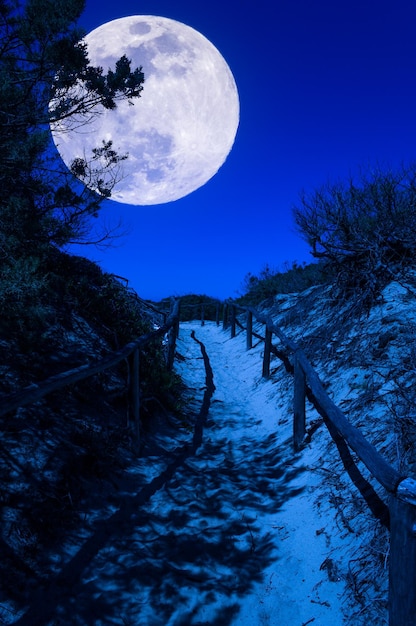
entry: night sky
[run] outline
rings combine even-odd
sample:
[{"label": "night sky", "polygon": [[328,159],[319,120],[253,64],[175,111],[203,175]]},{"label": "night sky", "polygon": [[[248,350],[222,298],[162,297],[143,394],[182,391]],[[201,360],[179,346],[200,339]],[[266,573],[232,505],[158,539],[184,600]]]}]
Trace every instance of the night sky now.
[{"label": "night sky", "polygon": [[291,211],[302,189],[311,190],[331,180],[346,179],[361,166],[396,166],[416,159],[416,3],[412,0],[256,0],[212,0],[202,3],[195,0],[87,0],[86,10],[79,23],[87,32],[108,21],[129,15],[150,14],[173,18],[198,30],[218,48],[234,74],[240,97],[240,124],[233,149],[219,172],[204,186],[181,200],[157,206],[132,206],[106,201],[100,218],[107,222],[122,220],[129,233],[112,248],[101,252],[88,246],[75,251],[98,261],[104,270],[125,277],[141,297],[157,300],[169,295],[204,294],[222,298],[239,296],[246,273],[257,273],[267,264],[279,270],[286,263],[312,261],[308,249],[294,229]]}]

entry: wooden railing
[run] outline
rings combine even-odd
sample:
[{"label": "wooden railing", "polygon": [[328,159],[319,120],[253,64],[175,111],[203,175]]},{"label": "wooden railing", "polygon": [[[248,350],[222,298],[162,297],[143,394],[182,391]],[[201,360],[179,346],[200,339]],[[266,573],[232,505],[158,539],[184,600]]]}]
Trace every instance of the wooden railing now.
[{"label": "wooden railing", "polygon": [[[230,329],[231,337],[235,337],[237,326],[246,332],[246,348],[252,349],[254,335],[264,341],[262,375],[267,379],[270,375],[270,362],[272,353],[284,361],[286,369],[294,375],[293,430],[293,443],[296,451],[300,450],[305,442],[306,430],[306,396],[321,416],[337,446],[346,469],[360,491],[374,514],[377,508],[378,517],[390,528],[389,583],[389,626],[416,626],[416,480],[401,474],[387,462],[357,428],[352,425],[344,414],[329,397],[317,373],[310,363],[303,349],[280,329],[269,316],[261,314],[254,308],[238,306],[232,303],[225,303],[223,311],[223,329]],[[366,480],[362,477],[354,463],[348,449],[352,449],[377,481],[387,492],[389,500],[387,508]],[[264,335],[260,335],[253,330],[253,318],[265,326]],[[274,336],[278,338],[284,350],[278,349],[272,342]],[[238,319],[238,313],[245,315],[245,324]]]},{"label": "wooden railing", "polygon": [[201,324],[204,325],[206,319],[215,320],[218,326],[220,323],[221,311],[222,304],[219,300],[215,301],[194,303],[183,302],[185,301],[181,299],[181,306],[180,321],[187,321],[195,319],[199,317]]},{"label": "wooden railing", "polygon": [[179,309],[180,303],[177,299],[172,305],[171,311],[164,324],[156,330],[141,336],[129,343],[119,350],[110,353],[96,362],[87,364],[58,374],[36,384],[31,385],[5,397],[0,400],[0,416],[32,403],[52,392],[66,386],[71,385],[114,367],[124,360],[128,362],[129,423],[132,432],[134,446],[138,449],[140,438],[140,389],[139,366],[140,351],[151,342],[160,337],[167,335],[168,339],[167,343],[166,362],[168,369],[172,369],[174,360],[176,340],[179,332]]}]

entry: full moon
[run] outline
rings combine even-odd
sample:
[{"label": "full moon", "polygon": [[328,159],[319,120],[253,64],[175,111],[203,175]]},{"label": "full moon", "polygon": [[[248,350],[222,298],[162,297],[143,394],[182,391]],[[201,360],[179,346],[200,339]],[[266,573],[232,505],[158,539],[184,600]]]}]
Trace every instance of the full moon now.
[{"label": "full moon", "polygon": [[85,39],[91,65],[103,67],[104,71],[114,67],[117,60],[124,54],[132,61],[132,69],[142,65],[145,80],[141,97],[134,100],[134,106],[122,101],[114,111],[102,109],[83,129],[73,130],[63,121],[51,128],[56,147],[67,166],[77,157],[83,158],[104,141],[112,140],[114,149],[120,154],[128,154],[128,158],[121,162],[121,175],[112,192],[111,199],[131,205],[153,205],[174,201],[187,195],[202,186],[215,175],[226,159],[233,145],[239,122],[239,101],[236,83],[228,65],[215,46],[199,32],[184,24],[168,18],[144,15],[127,17],[108,22],[89,33]]}]

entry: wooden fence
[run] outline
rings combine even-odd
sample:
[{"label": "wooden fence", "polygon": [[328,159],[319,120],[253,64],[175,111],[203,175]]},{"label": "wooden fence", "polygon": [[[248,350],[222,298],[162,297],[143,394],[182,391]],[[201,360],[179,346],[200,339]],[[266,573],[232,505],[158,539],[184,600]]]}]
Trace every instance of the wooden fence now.
[{"label": "wooden fence", "polygon": [[140,351],[151,342],[160,337],[167,335],[167,342],[166,361],[168,369],[172,369],[174,360],[176,341],[179,330],[179,300],[175,300],[172,305],[170,314],[163,325],[155,331],[142,335],[119,350],[110,353],[96,362],[88,364],[72,369],[51,377],[37,384],[33,384],[0,400],[0,416],[41,399],[48,394],[66,386],[71,385],[114,367],[123,361],[127,361],[128,365],[129,426],[132,433],[134,446],[138,450],[140,439],[140,388],[139,367]]},{"label": "wooden fence", "polygon": [[[301,449],[306,437],[306,397],[311,401],[321,416],[337,446],[346,469],[372,510],[390,528],[389,583],[389,626],[416,626],[416,479],[402,475],[387,462],[357,428],[352,425],[344,414],[330,399],[317,373],[313,368],[301,347],[284,334],[269,316],[263,315],[251,307],[242,307],[226,302],[223,309],[223,330],[230,328],[231,338],[235,337],[237,325],[246,332],[246,348],[251,349],[253,345],[253,336],[259,337],[264,343],[262,374],[267,379],[270,375],[270,362],[272,353],[284,361],[287,370],[294,374],[293,416],[293,443],[296,451]],[[388,508],[381,500],[366,480],[361,476],[350,455],[349,448],[354,451],[388,495]],[[264,336],[253,332],[253,318],[265,326]],[[285,349],[280,351],[273,343],[274,335]],[[239,321],[237,311],[245,316],[245,324]]]},{"label": "wooden fence", "polygon": [[181,298],[180,319],[182,321],[186,321],[194,319],[199,313],[202,326],[204,325],[206,319],[215,320],[218,326],[220,323],[221,305],[220,301],[216,301],[192,303],[186,302],[186,297]]}]

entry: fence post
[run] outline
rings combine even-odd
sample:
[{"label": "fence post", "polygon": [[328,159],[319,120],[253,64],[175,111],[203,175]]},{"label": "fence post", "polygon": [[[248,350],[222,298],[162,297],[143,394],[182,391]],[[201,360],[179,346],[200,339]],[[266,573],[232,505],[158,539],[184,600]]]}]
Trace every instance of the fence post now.
[{"label": "fence post", "polygon": [[246,323],[247,327],[246,343],[246,347],[249,351],[252,347],[252,323],[253,315],[251,311],[247,311],[247,319]]},{"label": "fence post", "polygon": [[227,303],[224,303],[223,310],[223,330],[226,330],[228,326],[228,307]]},{"label": "fence post", "polygon": [[270,360],[271,354],[272,336],[272,332],[266,325],[264,350],[263,363],[262,374],[263,378],[269,378],[270,374]]},{"label": "fence post", "polygon": [[201,304],[201,326],[204,326],[205,324],[205,320],[204,316],[205,310],[204,304]]},{"label": "fence post", "polygon": [[220,316],[220,305],[221,304],[217,303],[216,308],[216,325],[219,326]]},{"label": "fence post", "polygon": [[129,359],[129,426],[133,436],[133,441],[134,447],[138,450],[140,442],[140,386],[139,363],[139,350],[137,347],[130,356]]},{"label": "fence post", "polygon": [[232,305],[230,306],[231,312],[231,338],[234,338],[236,335],[236,309],[234,305]]},{"label": "fence post", "polygon": [[299,450],[304,439],[306,432],[306,383],[305,374],[299,362],[297,354],[295,352],[294,363],[294,405],[293,438],[295,452]]},{"label": "fence post", "polygon": [[[414,626],[416,622],[416,506],[400,499],[392,494],[389,501],[390,519],[390,544],[389,567],[389,626]],[[408,481],[415,482],[411,479],[406,479],[399,485],[398,492],[403,484]]]}]

